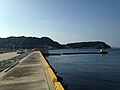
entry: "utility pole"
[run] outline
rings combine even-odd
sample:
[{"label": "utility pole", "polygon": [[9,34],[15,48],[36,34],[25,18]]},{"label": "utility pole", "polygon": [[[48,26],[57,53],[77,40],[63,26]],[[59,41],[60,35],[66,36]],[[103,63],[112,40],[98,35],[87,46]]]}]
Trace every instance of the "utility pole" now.
[{"label": "utility pole", "polygon": [[13,45],[13,51],[14,53],[14,49],[15,45]]}]

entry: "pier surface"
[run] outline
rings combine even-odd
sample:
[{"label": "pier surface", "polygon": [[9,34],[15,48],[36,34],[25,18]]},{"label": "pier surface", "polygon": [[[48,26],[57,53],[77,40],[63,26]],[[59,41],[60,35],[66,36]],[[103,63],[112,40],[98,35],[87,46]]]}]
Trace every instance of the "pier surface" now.
[{"label": "pier surface", "polygon": [[[32,53],[20,61],[18,65],[16,65],[16,66],[5,73],[4,74],[0,79],[0,90],[56,90],[53,87],[52,81],[48,80],[49,76],[46,72],[46,69],[44,68],[42,58],[41,59],[40,55],[38,51],[36,51]],[[52,84],[49,84],[50,83]]]},{"label": "pier surface", "polygon": [[15,52],[8,52],[10,53],[6,53],[0,54],[0,61],[4,60],[9,59],[18,55],[20,55]]}]

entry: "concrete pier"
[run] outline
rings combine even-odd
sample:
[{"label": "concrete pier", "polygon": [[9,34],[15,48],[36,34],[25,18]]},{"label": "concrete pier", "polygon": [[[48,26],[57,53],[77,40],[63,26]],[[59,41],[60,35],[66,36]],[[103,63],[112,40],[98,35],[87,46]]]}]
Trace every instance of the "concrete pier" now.
[{"label": "concrete pier", "polygon": [[17,65],[13,68],[6,72],[3,73],[1,78],[0,76],[0,90],[62,90],[58,88],[59,86],[59,85],[55,87],[56,83],[55,85],[56,82],[54,83],[50,74],[48,70],[48,69],[49,68],[44,65],[45,61],[43,60],[44,58],[39,51],[36,51],[32,53],[31,54],[20,61],[18,65]]}]

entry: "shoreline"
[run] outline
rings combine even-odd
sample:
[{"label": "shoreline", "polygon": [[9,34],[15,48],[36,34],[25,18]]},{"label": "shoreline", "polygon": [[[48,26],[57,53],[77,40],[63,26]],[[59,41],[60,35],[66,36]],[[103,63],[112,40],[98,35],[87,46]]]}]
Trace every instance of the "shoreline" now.
[{"label": "shoreline", "polygon": [[59,76],[56,71],[50,63],[48,59],[45,57],[48,55],[43,54],[45,55],[43,55],[45,59],[50,66],[50,67],[53,71],[57,77],[58,78],[58,82],[60,82],[64,88],[66,90],[68,90],[68,85],[65,85],[63,82],[63,77]]}]

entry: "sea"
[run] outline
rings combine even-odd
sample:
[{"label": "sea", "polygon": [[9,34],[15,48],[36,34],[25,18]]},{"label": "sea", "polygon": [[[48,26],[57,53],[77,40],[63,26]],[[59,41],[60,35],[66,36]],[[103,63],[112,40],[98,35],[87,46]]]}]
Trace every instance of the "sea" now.
[{"label": "sea", "polygon": [[[55,55],[48,56],[46,57],[49,62],[53,67],[57,73],[57,75],[61,76],[63,79],[63,83],[68,86],[68,90],[120,90],[120,49],[109,49],[105,50],[108,51],[108,54],[83,54],[65,55],[61,55],[63,54],[56,56],[58,55],[53,56]],[[49,50],[49,53],[56,53],[81,52],[92,52],[100,51],[97,49],[62,49],[58,50]]]}]

